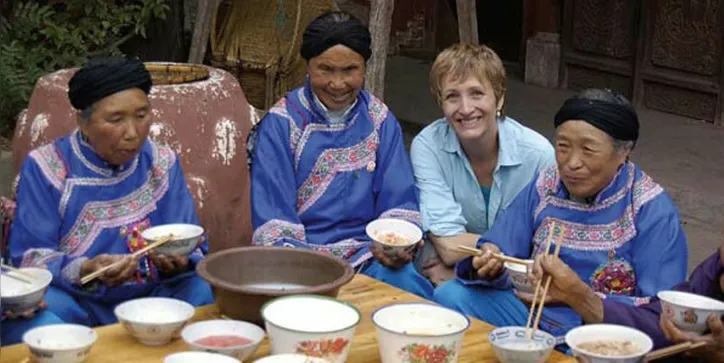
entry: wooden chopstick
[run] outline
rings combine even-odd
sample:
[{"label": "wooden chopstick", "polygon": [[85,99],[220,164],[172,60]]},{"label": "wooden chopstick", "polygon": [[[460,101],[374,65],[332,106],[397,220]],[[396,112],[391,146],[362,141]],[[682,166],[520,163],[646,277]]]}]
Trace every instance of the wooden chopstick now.
[{"label": "wooden chopstick", "polygon": [[[541,296],[539,295],[542,279],[539,279],[536,285],[530,310],[528,319],[526,325],[526,334],[529,339],[533,338],[538,327],[544,306],[547,294],[552,278],[548,275]],[[550,247],[555,229],[556,223],[552,222],[549,228],[549,232],[546,244],[545,256],[550,254]],[[562,243],[562,240],[565,233],[565,227],[562,226],[556,241],[556,247],[553,256],[558,257]],[[535,313],[535,320],[533,317],[537,306],[537,313]],[[533,324],[531,329],[531,323]]]},{"label": "wooden chopstick", "polygon": [[[505,254],[496,253],[492,254],[493,259],[494,258],[505,262],[509,262],[518,264],[527,265],[531,262],[521,259],[504,255]],[[460,245],[456,247],[462,252],[464,252],[472,256],[481,256],[485,253],[478,249]]]},{"label": "wooden chopstick", "polygon": [[696,343],[687,342],[678,344],[665,348],[653,351],[649,353],[644,356],[644,362],[647,362],[660,359],[685,352],[691,350],[697,349],[702,347],[708,344],[707,342],[700,342]]},{"label": "wooden chopstick", "polygon": [[[138,257],[150,250],[168,242],[174,238],[173,234],[163,237],[159,239],[147,246],[142,249],[135,252],[130,255],[134,258]],[[91,281],[100,276],[108,270],[118,266],[123,260],[119,260],[96,271],[81,278],[81,284],[86,284]]]},{"label": "wooden chopstick", "polygon": [[5,273],[4,276],[20,281],[27,284],[32,284],[32,280],[35,277],[25,272],[8,265],[2,264],[1,267],[11,272],[12,273]]}]

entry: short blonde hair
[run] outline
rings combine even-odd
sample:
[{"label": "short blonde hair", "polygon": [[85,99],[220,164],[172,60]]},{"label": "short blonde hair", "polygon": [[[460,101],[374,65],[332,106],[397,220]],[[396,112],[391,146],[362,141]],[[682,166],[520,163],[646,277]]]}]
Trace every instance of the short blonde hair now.
[{"label": "short blonde hair", "polygon": [[432,66],[430,73],[429,80],[431,91],[440,103],[441,101],[442,83],[448,77],[453,80],[463,80],[471,76],[476,77],[479,82],[484,83],[485,79],[489,81],[493,89],[496,102],[502,98],[506,90],[506,72],[502,62],[498,55],[490,48],[484,45],[475,45],[464,43],[460,43],[451,46],[441,52],[436,58]]}]

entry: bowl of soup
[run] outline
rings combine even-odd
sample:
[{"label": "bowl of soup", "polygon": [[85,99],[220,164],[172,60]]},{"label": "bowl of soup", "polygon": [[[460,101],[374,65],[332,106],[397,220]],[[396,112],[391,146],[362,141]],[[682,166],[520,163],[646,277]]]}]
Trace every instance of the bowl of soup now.
[{"label": "bowl of soup", "polygon": [[254,361],[254,363],[330,363],[326,359],[311,357],[299,354],[280,354],[278,355],[273,355],[259,359]]},{"label": "bowl of soup", "polygon": [[529,264],[522,264],[511,262],[505,262],[504,267],[508,274],[513,285],[514,285],[515,289],[521,292],[533,294],[534,292],[534,287],[531,283],[528,277],[528,269],[532,267],[534,260],[526,260]]},{"label": "bowl of soup", "polygon": [[361,314],[356,307],[348,303],[333,298],[314,295],[297,295],[278,298],[266,304],[261,310],[270,341],[270,350],[273,355],[282,354],[300,354],[311,357],[323,358],[331,363],[342,363],[346,361],[356,329],[361,320]]},{"label": "bowl of soup", "polygon": [[440,362],[455,363],[459,356],[462,345],[463,336],[470,326],[470,320],[464,315],[453,310],[429,303],[398,303],[385,306],[378,309],[372,314],[372,320],[376,328],[376,332],[381,361],[385,363],[408,362]]},{"label": "bowl of soup", "polygon": [[574,356],[583,358],[582,360],[594,363],[632,363],[641,361],[644,355],[651,351],[653,347],[653,342],[649,336],[636,329],[619,325],[603,324],[593,324],[578,327],[568,332],[565,337],[565,342],[573,351]]},{"label": "bowl of soup", "polygon": [[85,361],[97,339],[97,333],[92,329],[81,325],[69,324],[44,325],[30,330],[23,335],[23,341],[28,347],[34,362],[39,363],[80,363]]},{"label": "bowl of soup", "polygon": [[406,220],[391,218],[381,218],[368,223],[366,227],[366,234],[371,239],[374,246],[380,249],[387,255],[394,258],[401,252],[406,251],[412,251],[422,239],[422,231],[418,226]]},{"label": "bowl of soup", "polygon": [[354,270],[346,261],[329,253],[315,251],[298,248],[274,247],[237,247],[209,254],[197,266],[197,274],[212,286],[216,304],[221,314],[231,319],[245,321],[264,326],[265,323],[261,316],[261,309],[264,304],[277,297],[301,294],[311,294],[337,297],[340,288],[354,278]]},{"label": "bowl of soup", "polygon": [[[0,298],[2,301],[2,309],[17,312],[21,312],[36,308],[43,298],[52,280],[52,276],[51,272],[45,269],[35,268],[22,268],[20,273],[13,271],[2,271],[2,275],[0,275]],[[10,276],[17,276],[19,279],[14,278]]]},{"label": "bowl of soup", "polygon": [[240,363],[240,360],[224,355],[215,353],[192,351],[190,352],[182,352],[170,354],[165,357],[163,363]]},{"label": "bowl of soup", "polygon": [[526,336],[526,327],[499,327],[489,333],[488,339],[498,360],[503,363],[525,362],[536,363],[541,363],[546,361],[555,347],[556,340],[552,335],[544,331],[536,330],[535,334],[531,337]]},{"label": "bowl of soup", "polygon": [[657,295],[661,302],[662,308],[662,313],[671,318],[674,325],[683,330],[694,332],[701,334],[708,330],[707,319],[710,314],[715,314],[721,317],[724,315],[724,302],[703,296],[685,292],[666,290],[668,291],[660,291]]},{"label": "bowl of soup", "polygon": [[265,336],[265,331],[256,325],[248,322],[231,320],[209,320],[193,323],[185,327],[181,333],[182,339],[193,349],[197,351],[203,351],[222,354],[236,358],[243,362],[251,356],[258,348]]},{"label": "bowl of soup", "polygon": [[143,344],[151,346],[158,346],[166,344],[179,335],[182,329],[193,316],[195,312],[194,307],[182,300],[170,298],[150,297],[130,300],[120,304],[114,310],[116,317],[129,333]]},{"label": "bowl of soup", "polygon": [[204,229],[198,225],[188,224],[164,224],[146,229],[141,234],[144,240],[150,243],[166,237],[172,235],[171,240],[153,249],[158,254],[182,256],[186,256],[195,250],[202,241]]}]

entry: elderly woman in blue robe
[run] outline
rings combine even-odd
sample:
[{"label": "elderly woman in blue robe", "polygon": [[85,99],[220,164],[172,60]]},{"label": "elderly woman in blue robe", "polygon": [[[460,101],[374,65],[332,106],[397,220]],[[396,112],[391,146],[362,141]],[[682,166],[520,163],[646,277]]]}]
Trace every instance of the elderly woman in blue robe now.
[{"label": "elderly woman in blue robe", "polygon": [[[544,170],[516,198],[492,228],[477,243],[484,252],[482,256],[463,260],[456,265],[457,278],[435,290],[435,299],[444,305],[455,308],[497,326],[522,326],[526,324],[531,296],[512,291],[507,274],[502,272],[500,261],[490,256],[498,251],[520,258],[532,258],[544,252],[551,223],[565,228],[559,258],[576,272],[576,276],[601,299],[614,300],[631,305],[644,304],[660,290],[670,288],[686,279],[687,265],[687,243],[676,206],[665,191],[628,158],[640,133],[637,115],[631,104],[622,96],[607,90],[589,89],[566,101],[555,117],[556,134],[554,143],[557,165]],[[549,301],[543,313],[539,327],[561,338],[567,331],[582,324],[582,318],[573,310],[558,301]]]},{"label": "elderly woman in blue robe", "polygon": [[303,86],[290,92],[269,110],[250,137],[252,223],[254,227],[253,241],[254,245],[295,247],[327,252],[343,258],[359,271],[373,277],[424,297],[431,297],[433,285],[415,270],[411,263],[414,251],[406,251],[391,257],[375,249],[370,251],[370,241],[365,232],[366,224],[378,218],[388,217],[404,219],[419,225],[420,219],[411,163],[405,149],[400,125],[384,103],[363,89],[366,61],[371,55],[369,30],[359,20],[345,12],[329,12],[321,15],[310,23],[304,32],[301,56],[307,61],[308,76]]},{"label": "elderly woman in blue robe", "polygon": [[[152,83],[150,75],[140,61],[111,58],[92,60],[78,71],[69,82],[69,100],[78,112],[79,128],[68,135],[33,150],[23,162],[17,192],[17,210],[11,229],[8,247],[12,262],[17,266],[46,268],[52,272],[53,280],[46,295],[47,309],[65,322],[96,326],[117,322],[113,310],[116,305],[133,298],[152,296],[179,298],[197,306],[213,302],[210,286],[195,274],[194,267],[204,256],[208,246],[205,241],[189,256],[166,256],[152,253],[135,260],[130,254],[148,244],[139,236],[143,229],[162,224],[175,223],[199,224],[178,158],[170,148],[155,143],[147,138],[151,122],[151,105],[148,98]],[[84,285],[80,282],[83,277],[117,261],[117,266],[104,272],[95,282]]]}]

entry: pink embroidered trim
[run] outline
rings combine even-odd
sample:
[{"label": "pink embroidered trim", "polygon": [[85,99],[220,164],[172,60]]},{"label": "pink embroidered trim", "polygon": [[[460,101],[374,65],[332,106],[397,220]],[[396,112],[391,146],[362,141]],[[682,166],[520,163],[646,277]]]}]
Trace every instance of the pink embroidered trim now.
[{"label": "pink embroidered trim", "polygon": [[333,180],[337,173],[352,171],[364,168],[376,159],[376,151],[378,146],[377,133],[373,132],[364,140],[356,145],[346,148],[328,149],[323,152],[317,160],[309,176],[298,190],[297,197],[298,214],[302,214],[314,204],[324,193]]},{"label": "pink embroidered trim", "polygon": [[298,144],[295,150],[295,170],[297,170],[301,159],[301,155],[307,142],[313,132],[338,132],[346,130],[353,126],[357,122],[358,115],[355,115],[351,121],[347,123],[333,124],[323,124],[313,123],[306,126],[302,132],[301,136],[299,139]]},{"label": "pink embroidered trim", "polygon": [[297,147],[302,133],[300,129],[289,113],[288,106],[286,98],[283,98],[275,104],[268,112],[278,116],[288,121],[290,133],[290,147],[292,155],[296,155]]},{"label": "pink embroidered trim", "polygon": [[39,248],[37,249],[29,249],[23,254],[23,258],[21,262],[21,267],[29,267],[46,268],[47,265],[57,259],[62,258],[64,254],[58,251],[52,249],[44,248]]},{"label": "pink embroidered trim", "polygon": [[302,105],[307,111],[311,111],[311,108],[309,100],[306,97],[305,91],[305,87],[302,87],[298,90],[297,95],[299,100]]},{"label": "pink embroidered trim", "polygon": [[83,263],[89,259],[83,256],[76,258],[65,266],[61,271],[62,277],[67,281],[72,284],[79,285],[80,283],[80,271]]},{"label": "pink embroidered trim", "polygon": [[301,243],[306,240],[305,230],[302,224],[293,223],[283,220],[277,219],[273,219],[268,221],[254,231],[252,238],[252,244],[262,246],[272,246],[277,242],[285,238],[294,240]]},{"label": "pink embroidered trim", "polygon": [[565,226],[566,230],[562,242],[562,247],[583,251],[605,251],[615,249],[620,247],[636,236],[637,232],[635,227],[632,207],[628,206],[621,217],[619,219],[607,224],[600,224],[588,225],[570,222],[556,218],[546,217],[541,223],[533,237],[536,252],[544,244],[548,234],[549,225],[554,221],[558,224]]},{"label": "pink embroidered trim", "polygon": [[158,157],[154,157],[154,165],[149,174],[147,182],[138,189],[127,196],[114,200],[99,202],[89,202],[84,206],[74,224],[67,234],[61,239],[60,250],[72,256],[79,256],[86,252],[103,229],[119,227],[140,220],[156,209],[156,203],[168,192],[169,182],[168,172],[175,161],[175,155],[171,149],[166,147],[159,147],[154,149],[154,154],[158,153]]},{"label": "pink embroidered trim", "polygon": [[29,156],[35,161],[40,168],[42,173],[49,182],[59,191],[62,189],[63,181],[67,177],[67,172],[65,169],[65,165],[58,155],[54,144],[53,143],[41,146],[30,152]]},{"label": "pink embroidered trim", "polygon": [[[566,199],[559,198],[555,196],[560,185],[560,178],[558,172],[557,166],[551,166],[539,175],[536,185],[537,190],[541,201],[534,212],[534,219],[538,217],[539,215],[548,205],[575,210],[590,212],[595,212],[610,207],[625,197],[631,189],[635,175],[635,168],[632,163],[627,163],[625,167],[627,168],[627,179],[626,186],[614,194],[601,201],[597,199],[593,204],[589,205]],[[615,180],[612,180],[602,191],[599,196],[612,187]]]},{"label": "pink embroidered trim", "polygon": [[415,224],[419,226],[421,225],[421,215],[419,211],[412,210],[399,208],[394,208],[386,211],[380,214],[379,218],[397,218],[406,220]]},{"label": "pink embroidered trim", "polygon": [[368,112],[376,130],[378,129],[388,116],[389,110],[387,106],[378,98],[370,94],[370,102],[368,108]]}]

